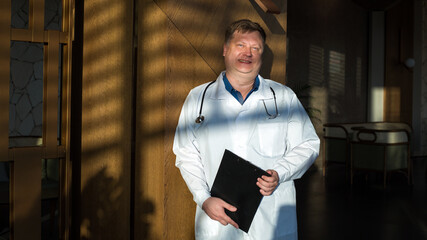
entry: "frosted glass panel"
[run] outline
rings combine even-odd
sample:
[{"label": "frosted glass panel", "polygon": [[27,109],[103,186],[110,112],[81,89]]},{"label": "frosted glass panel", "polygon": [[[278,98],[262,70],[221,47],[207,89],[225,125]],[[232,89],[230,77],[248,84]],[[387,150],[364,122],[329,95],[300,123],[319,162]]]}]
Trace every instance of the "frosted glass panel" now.
[{"label": "frosted glass panel", "polygon": [[[12,0],[11,3],[11,27],[14,28],[24,29],[28,29],[29,15],[29,0]],[[8,1],[6,0],[1,0],[4,1]]]},{"label": "frosted glass panel", "polygon": [[[11,43],[11,69],[10,87],[9,124],[9,137],[31,137],[35,138],[42,137],[43,103],[43,59],[44,45],[40,43],[36,43],[13,41]],[[28,145],[38,145],[35,142]]]},{"label": "frosted glass panel", "polygon": [[44,25],[46,30],[56,30],[61,31],[62,19],[62,0],[45,0],[45,18]]}]

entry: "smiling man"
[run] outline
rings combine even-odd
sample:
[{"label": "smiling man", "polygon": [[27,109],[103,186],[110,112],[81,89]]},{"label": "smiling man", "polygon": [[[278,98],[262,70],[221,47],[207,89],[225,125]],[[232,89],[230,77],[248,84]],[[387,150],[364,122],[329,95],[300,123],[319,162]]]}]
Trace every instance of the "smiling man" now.
[{"label": "smiling man", "polygon": [[264,47],[264,42],[265,34],[262,38],[262,33],[256,31],[252,32],[243,33],[239,32],[234,33],[231,38],[224,45],[223,54],[226,67],[226,75],[232,86],[245,96],[253,87],[254,81],[261,67],[262,59],[262,55]]},{"label": "smiling man", "polygon": [[[318,156],[319,141],[312,124],[301,104],[292,90],[281,84],[261,77],[259,73],[261,67],[266,35],[260,24],[244,19],[232,23],[226,30],[223,54],[226,68],[215,81],[201,85],[191,90],[182,108],[175,136],[173,150],[177,157],[176,163],[197,205],[196,213],[195,232],[196,239],[234,239],[297,239],[296,200],[293,180],[301,177]],[[264,176],[256,182],[247,184],[256,184],[264,197],[256,213],[248,233],[239,230],[237,224],[225,213],[225,209],[233,212],[238,209],[219,198],[210,196],[210,192],[225,149],[229,150],[267,171],[271,176]]]}]

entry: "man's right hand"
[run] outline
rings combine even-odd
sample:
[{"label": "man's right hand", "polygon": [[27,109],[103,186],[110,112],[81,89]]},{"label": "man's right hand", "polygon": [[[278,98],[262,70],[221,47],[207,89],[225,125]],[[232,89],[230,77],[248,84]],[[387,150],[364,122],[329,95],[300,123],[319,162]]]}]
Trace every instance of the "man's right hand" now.
[{"label": "man's right hand", "polygon": [[225,226],[228,224],[230,224],[236,228],[239,228],[237,224],[226,214],[224,209],[226,209],[232,212],[234,212],[238,209],[219,198],[213,197],[211,197],[204,201],[202,208],[210,218],[219,222],[223,225]]}]

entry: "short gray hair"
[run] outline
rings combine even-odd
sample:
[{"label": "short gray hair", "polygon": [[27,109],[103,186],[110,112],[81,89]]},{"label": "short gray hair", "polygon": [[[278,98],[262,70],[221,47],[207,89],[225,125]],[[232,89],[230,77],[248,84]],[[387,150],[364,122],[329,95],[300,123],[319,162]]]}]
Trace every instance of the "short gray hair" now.
[{"label": "short gray hair", "polygon": [[254,32],[256,31],[259,32],[263,40],[264,45],[266,40],[266,35],[264,29],[257,23],[247,19],[241,19],[230,24],[227,28],[225,34],[225,43],[228,43],[231,39],[234,33],[237,32],[241,33]]}]

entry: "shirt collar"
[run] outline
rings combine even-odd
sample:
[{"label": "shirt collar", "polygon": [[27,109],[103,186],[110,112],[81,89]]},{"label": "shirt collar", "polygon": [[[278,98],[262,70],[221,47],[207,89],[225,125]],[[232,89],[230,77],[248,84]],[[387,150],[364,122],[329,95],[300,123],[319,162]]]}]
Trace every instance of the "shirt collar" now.
[{"label": "shirt collar", "polygon": [[[237,100],[243,104],[244,101],[241,99],[239,99],[238,94],[235,93],[241,93],[234,89],[226,76],[226,72],[223,72],[223,80],[226,90],[234,96]],[[254,92],[258,90],[259,89],[260,81],[258,75],[257,75],[254,82],[252,90],[250,91],[245,100]]]},{"label": "shirt collar", "polygon": [[[226,72],[223,72],[223,79],[225,86],[226,90],[230,92],[230,94],[232,90],[235,90],[236,91],[232,86],[227,77],[226,76]],[[257,91],[259,87],[260,83],[260,81],[258,76],[257,74],[252,90],[250,91]]]},{"label": "shirt collar", "polygon": [[[212,95],[209,91],[205,94],[208,98],[217,99],[226,99],[229,97],[230,93],[226,90],[225,85],[225,83],[223,79],[225,71],[222,71],[218,76],[216,80],[216,82],[212,87],[216,89],[216,90],[212,92]],[[262,99],[273,99],[273,95],[270,89],[270,84],[260,75],[258,75],[259,82],[259,86],[257,92],[256,90],[256,94],[252,94],[255,96],[251,96],[251,98]]]}]

